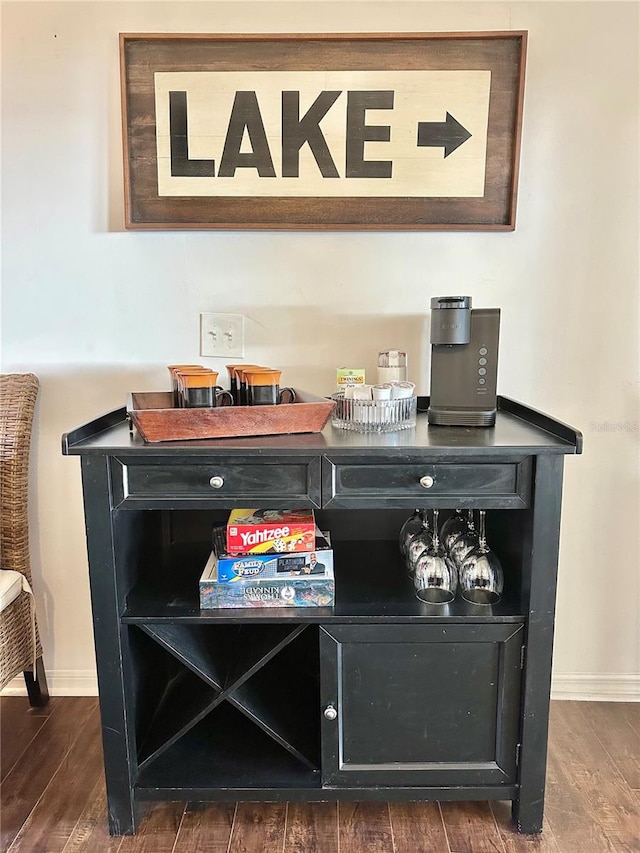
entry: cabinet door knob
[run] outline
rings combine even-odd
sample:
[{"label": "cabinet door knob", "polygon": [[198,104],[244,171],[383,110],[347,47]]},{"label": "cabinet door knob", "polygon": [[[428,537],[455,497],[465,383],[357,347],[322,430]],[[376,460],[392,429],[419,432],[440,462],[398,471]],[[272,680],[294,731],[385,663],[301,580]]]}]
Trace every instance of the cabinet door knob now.
[{"label": "cabinet door knob", "polygon": [[330,703],[324,710],[324,715],[326,719],[332,721],[337,718],[337,711],[335,707]]},{"label": "cabinet door knob", "polygon": [[224,477],[216,475],[210,478],[209,483],[212,488],[217,489],[221,489],[224,484]]},{"label": "cabinet door knob", "polygon": [[426,489],[430,488],[434,485],[435,481],[434,477],[429,475],[424,475],[426,476],[421,477],[419,482],[422,487]]}]

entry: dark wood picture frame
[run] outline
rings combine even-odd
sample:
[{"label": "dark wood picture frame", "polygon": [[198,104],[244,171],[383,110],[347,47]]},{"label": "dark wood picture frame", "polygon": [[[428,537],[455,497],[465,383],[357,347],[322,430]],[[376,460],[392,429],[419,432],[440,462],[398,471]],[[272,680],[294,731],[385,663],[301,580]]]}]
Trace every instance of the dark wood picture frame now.
[{"label": "dark wood picture frame", "polygon": [[[515,223],[527,34],[522,31],[494,32],[371,34],[120,34],[120,48],[125,190],[125,225],[127,229],[418,230],[514,230]],[[297,71],[490,71],[483,196],[476,197],[454,196],[406,197],[356,196],[228,196],[159,195],[154,72],[207,71],[292,71],[292,82]],[[444,142],[426,143],[445,146]]]}]

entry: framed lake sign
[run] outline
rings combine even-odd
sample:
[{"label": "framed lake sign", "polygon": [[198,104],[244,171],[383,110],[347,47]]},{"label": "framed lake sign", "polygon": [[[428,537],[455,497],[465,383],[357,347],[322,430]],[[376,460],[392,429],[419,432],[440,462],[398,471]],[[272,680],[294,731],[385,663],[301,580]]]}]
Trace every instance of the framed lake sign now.
[{"label": "framed lake sign", "polygon": [[197,229],[510,230],[514,229],[525,66],[526,32],[493,33],[240,35],[164,34],[120,34],[124,147],[126,228],[134,229]]}]

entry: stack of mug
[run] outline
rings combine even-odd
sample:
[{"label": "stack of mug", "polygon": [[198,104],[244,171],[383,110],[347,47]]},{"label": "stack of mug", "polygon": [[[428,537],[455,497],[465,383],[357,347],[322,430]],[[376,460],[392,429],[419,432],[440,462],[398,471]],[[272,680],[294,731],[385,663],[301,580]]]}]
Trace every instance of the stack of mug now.
[{"label": "stack of mug", "polygon": [[282,403],[290,403],[295,401],[295,391],[291,388],[280,388],[281,370],[257,365],[235,365],[227,365],[230,381],[230,390],[225,390],[218,383],[218,372],[200,365],[168,365],[172,385],[173,403],[174,408],[194,408],[241,405],[276,405]]}]

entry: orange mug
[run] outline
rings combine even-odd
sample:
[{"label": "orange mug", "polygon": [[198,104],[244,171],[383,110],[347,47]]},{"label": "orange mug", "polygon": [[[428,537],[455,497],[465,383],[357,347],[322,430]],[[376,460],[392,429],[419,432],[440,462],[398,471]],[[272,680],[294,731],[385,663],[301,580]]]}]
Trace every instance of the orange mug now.
[{"label": "orange mug", "polygon": [[217,385],[217,372],[199,372],[194,371],[180,374],[183,408],[212,408],[218,406],[232,406],[234,401],[230,392],[223,389]]},{"label": "orange mug", "polygon": [[247,405],[253,406],[262,405],[277,405],[281,403],[293,403],[295,399],[295,392],[291,387],[280,388],[281,371],[274,369],[249,369],[245,371],[246,385]]},{"label": "orange mug", "polygon": [[238,405],[248,405],[247,392],[247,386],[246,373],[250,370],[263,370],[268,369],[262,366],[253,364],[246,365],[236,365],[235,369],[237,380],[237,389]]},{"label": "orange mug", "polygon": [[186,384],[186,378],[190,376],[214,376],[214,386],[217,381],[218,373],[210,368],[206,368],[202,366],[195,365],[190,367],[181,368],[176,371],[176,376],[178,385],[179,407],[185,408]]},{"label": "orange mug", "polygon": [[177,364],[179,365],[169,365],[168,368],[171,380],[171,388],[173,399],[173,405],[176,409],[181,406],[181,398],[179,384],[177,375],[179,371],[190,369],[205,369],[198,365]]},{"label": "orange mug", "polygon": [[[245,397],[244,403],[241,402],[241,375],[243,370],[250,368],[258,367],[258,365],[248,364],[230,364],[226,366],[229,376],[230,390],[234,399],[235,406],[236,405],[246,404],[246,394]],[[246,384],[243,389],[246,391]]]}]

